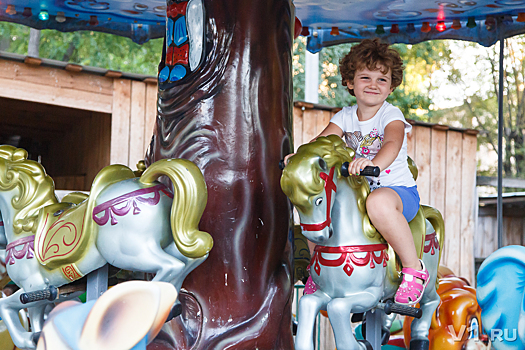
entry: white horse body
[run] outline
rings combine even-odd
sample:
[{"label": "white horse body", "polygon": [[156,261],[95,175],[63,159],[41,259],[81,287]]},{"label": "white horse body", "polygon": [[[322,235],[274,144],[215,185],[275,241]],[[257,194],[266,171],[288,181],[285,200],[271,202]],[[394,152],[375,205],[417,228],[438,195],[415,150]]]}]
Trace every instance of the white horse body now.
[{"label": "white horse body", "polygon": [[[86,221],[80,223],[63,221],[69,224],[62,227],[93,236],[81,252],[80,258],[66,266],[76,274],[75,280],[108,263],[120,269],[155,273],[153,280],[173,283],[178,293],[185,277],[206,259],[211,245],[204,240],[210,235],[195,230],[205,205],[206,197],[205,183],[198,168],[189,161],[181,160],[174,161],[166,160],[154,164],[146,179],[150,179],[166,168],[175,173],[170,179],[176,179],[174,195],[158,182],[133,178],[113,181],[99,192],[94,201],[94,210],[85,212],[86,217],[92,216],[92,232],[83,232]],[[59,287],[72,281],[64,271],[63,265],[57,267],[43,266],[36,256],[40,259],[48,253],[56,253],[59,248],[52,240],[35,242],[31,231],[14,232],[13,223],[16,211],[13,207],[13,199],[21,196],[18,186],[11,190],[0,191],[0,212],[3,219],[0,242],[7,242],[7,252],[6,265],[9,276],[21,289],[9,297],[0,299],[0,316],[4,321],[16,346],[22,349],[35,349],[35,340],[30,332],[24,330],[18,317],[18,310],[28,307],[33,333],[42,330],[45,306],[54,302],[46,300],[37,301],[26,305],[20,302],[21,293],[44,290],[50,286]],[[203,242],[202,249],[192,257],[184,256],[175,245],[172,220],[176,218],[172,207],[176,205],[185,221],[177,227],[187,228],[190,233],[204,234],[202,240],[195,244],[187,238],[180,238],[190,249]],[[48,216],[62,217],[63,210],[53,211]],[[68,238],[65,234],[61,244],[68,247]],[[47,209],[55,206],[70,207],[59,204],[51,204]],[[189,215],[195,215],[191,220],[187,220]]]},{"label": "white horse body", "polygon": [[[282,189],[296,207],[299,214],[303,235],[317,245],[309,267],[312,280],[317,288],[314,293],[305,295],[299,300],[298,325],[295,346],[296,350],[314,350],[314,323],[319,310],[326,310],[333,329],[338,350],[370,349],[370,343],[357,341],[352,331],[350,319],[352,313],[361,313],[376,308],[379,302],[393,297],[401,281],[395,262],[395,254],[372,226],[366,213],[365,202],[370,190],[365,179],[343,177],[339,169],[344,162],[353,159],[354,151],[344,146],[344,142],[338,136],[332,135],[328,137],[320,137],[314,142],[301,146],[284,169],[281,184]],[[421,242],[422,258],[430,274],[430,282],[424,292],[420,304],[424,315],[412,323],[411,346],[418,349],[428,349],[428,332],[433,314],[440,300],[435,287],[444,225],[440,214],[433,208],[421,206],[411,226],[415,231],[415,242]],[[381,310],[375,309],[382,313],[383,329],[389,330],[395,316],[387,316]],[[440,227],[435,230],[431,222]]]},{"label": "white horse body", "polygon": [[[320,264],[320,274],[315,269],[315,255],[310,266],[311,276],[318,288],[315,293],[303,296],[299,303],[299,317],[296,341],[296,350],[313,350],[313,322],[319,310],[327,310],[334,332],[337,346],[339,350],[366,348],[364,344],[357,343],[350,327],[350,314],[365,312],[377,306],[378,302],[393,297],[399,285],[401,279],[385,266],[386,256],[380,257],[384,253],[380,248],[372,252],[352,252],[354,258],[370,261],[364,266],[353,265],[350,276],[342,267],[349,258],[340,264],[335,262],[342,259],[342,253],[331,253],[317,252],[321,258],[338,266],[328,266]],[[352,247],[361,246],[372,247],[383,244],[378,238],[368,238],[363,231],[363,222],[364,216],[358,209],[357,200],[347,181],[338,181],[334,178],[337,189],[337,196],[332,197],[331,225],[317,231],[303,230],[303,234],[314,243],[326,247]],[[432,315],[439,302],[434,282],[437,277],[437,269],[439,261],[439,247],[432,249],[431,245],[435,241],[429,241],[425,243],[427,252],[423,254],[423,260],[429,271],[431,281],[425,291],[421,303],[423,310],[423,318],[413,320],[412,331],[412,339],[427,339]],[[312,223],[316,220],[325,219],[327,196],[324,191],[319,197],[323,198],[321,205],[314,209],[314,213],[308,216],[298,211],[302,223]],[[426,233],[431,236],[435,231],[431,223],[426,219]],[[385,328],[389,328],[393,319],[385,317]],[[394,251],[388,248],[388,260],[394,259]]]}]

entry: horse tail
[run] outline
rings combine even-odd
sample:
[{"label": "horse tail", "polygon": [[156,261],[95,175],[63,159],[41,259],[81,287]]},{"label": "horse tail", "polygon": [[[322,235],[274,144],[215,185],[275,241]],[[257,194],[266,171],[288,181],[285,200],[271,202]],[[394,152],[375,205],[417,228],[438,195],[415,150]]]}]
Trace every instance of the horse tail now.
[{"label": "horse tail", "polygon": [[172,232],[174,241],[177,247],[182,254],[190,258],[198,258],[206,255],[211,249],[213,245],[213,240],[211,235],[198,229],[198,225],[207,202],[207,187],[200,169],[195,164],[190,161],[182,159],[164,159],[156,162],[149,166],[141,176],[139,181],[145,184],[151,184],[160,176],[165,175],[172,181],[173,185],[174,195],[170,218]]},{"label": "horse tail", "polygon": [[[421,205],[423,212],[424,216],[432,225],[435,231],[438,241],[440,249],[439,250],[438,269],[440,263],[445,239],[444,234],[445,236],[445,226],[444,221],[440,212],[435,208],[425,205]],[[436,281],[436,289],[438,285],[438,281]]]}]

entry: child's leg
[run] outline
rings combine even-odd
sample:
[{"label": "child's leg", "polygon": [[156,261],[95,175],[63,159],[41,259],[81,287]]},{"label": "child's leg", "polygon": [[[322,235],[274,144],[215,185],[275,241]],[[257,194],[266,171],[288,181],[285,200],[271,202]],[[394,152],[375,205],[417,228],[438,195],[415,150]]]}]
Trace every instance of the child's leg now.
[{"label": "child's leg", "polygon": [[374,226],[382,235],[392,247],[399,256],[402,262],[403,266],[417,270],[423,269],[418,258],[410,228],[406,219],[403,215],[403,204],[398,194],[393,189],[386,187],[375,189],[368,197],[366,203],[367,211],[371,221]]}]

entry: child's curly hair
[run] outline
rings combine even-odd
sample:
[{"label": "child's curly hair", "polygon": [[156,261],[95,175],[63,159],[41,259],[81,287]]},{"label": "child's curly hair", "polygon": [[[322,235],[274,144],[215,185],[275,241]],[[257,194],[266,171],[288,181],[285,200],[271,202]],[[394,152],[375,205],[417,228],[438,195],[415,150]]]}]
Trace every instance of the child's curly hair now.
[{"label": "child's curly hair", "polygon": [[[340,71],[342,78],[342,84],[346,87],[348,82],[353,83],[354,78],[356,71],[367,68],[372,71],[377,70],[377,66],[382,66],[381,72],[385,74],[390,70],[392,73],[391,87],[393,90],[401,84],[403,77],[403,62],[399,54],[396,50],[391,48],[385,43],[381,43],[380,39],[366,39],[351,48],[350,52],[340,60]],[[350,95],[355,96],[353,89],[349,89]]]}]

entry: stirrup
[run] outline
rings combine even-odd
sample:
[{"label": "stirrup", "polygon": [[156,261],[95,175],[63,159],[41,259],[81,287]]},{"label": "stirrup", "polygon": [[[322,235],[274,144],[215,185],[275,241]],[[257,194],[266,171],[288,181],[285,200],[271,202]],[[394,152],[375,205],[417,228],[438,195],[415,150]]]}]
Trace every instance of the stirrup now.
[{"label": "stirrup", "polygon": [[[417,270],[410,268],[403,268],[402,271],[403,275],[403,279],[401,284],[398,289],[395,296],[395,302],[398,303],[408,305],[414,305],[420,302],[422,298],[425,289],[428,284],[429,280],[429,274],[422,260],[419,260],[422,266],[422,270]],[[423,280],[423,284],[420,283],[416,278]]]}]

